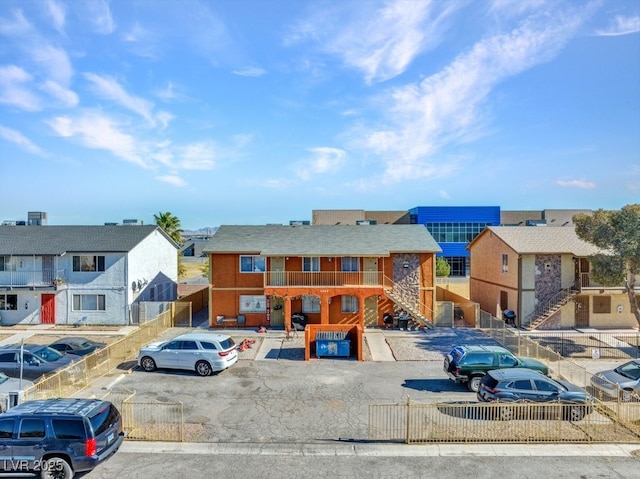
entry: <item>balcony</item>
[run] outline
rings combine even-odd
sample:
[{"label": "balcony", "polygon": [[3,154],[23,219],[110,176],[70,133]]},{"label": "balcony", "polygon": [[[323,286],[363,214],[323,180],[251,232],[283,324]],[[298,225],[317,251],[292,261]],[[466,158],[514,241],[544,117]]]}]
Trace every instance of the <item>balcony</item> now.
[{"label": "balcony", "polygon": [[47,287],[51,287],[55,285],[56,278],[65,278],[65,270],[59,270],[57,271],[0,271],[0,287],[11,288]]},{"label": "balcony", "polygon": [[317,272],[288,271],[266,271],[265,276],[264,285],[270,287],[335,287],[372,286],[379,287],[384,285],[384,277],[383,273],[378,271],[348,272],[323,271]]}]

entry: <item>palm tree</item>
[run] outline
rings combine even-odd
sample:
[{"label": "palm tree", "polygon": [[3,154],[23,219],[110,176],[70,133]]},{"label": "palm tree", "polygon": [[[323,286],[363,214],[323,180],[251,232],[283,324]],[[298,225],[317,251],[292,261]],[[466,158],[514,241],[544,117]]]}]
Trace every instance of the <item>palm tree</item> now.
[{"label": "palm tree", "polygon": [[156,224],[160,227],[177,243],[182,243],[183,241],[181,234],[183,231],[181,228],[180,219],[168,212],[159,212],[159,214],[154,216]]}]

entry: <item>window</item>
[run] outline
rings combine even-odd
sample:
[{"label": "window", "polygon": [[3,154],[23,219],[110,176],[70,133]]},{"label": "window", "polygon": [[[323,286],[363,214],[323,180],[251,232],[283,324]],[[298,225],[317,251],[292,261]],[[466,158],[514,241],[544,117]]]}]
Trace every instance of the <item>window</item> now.
[{"label": "window", "polygon": [[532,390],[531,381],[529,380],[518,380],[513,382],[513,389],[523,390],[528,391]]},{"label": "window", "polygon": [[105,432],[108,428],[117,423],[120,419],[120,413],[113,404],[109,404],[94,416],[89,419],[91,424],[94,431],[94,435],[97,436]]},{"label": "window", "polygon": [[57,439],[76,440],[84,440],[86,436],[84,424],[81,420],[57,419],[52,419],[52,424],[55,436]]},{"label": "window", "polygon": [[552,384],[546,381],[542,380],[534,380],[534,384],[537,390],[540,391],[544,391],[553,393],[558,392],[558,388]]},{"label": "window", "polygon": [[0,439],[8,439],[12,438],[14,426],[14,419],[5,419],[0,421]]},{"label": "window", "polygon": [[20,426],[19,438],[45,438],[45,427],[43,419],[27,418],[29,419],[23,419]]},{"label": "window", "polygon": [[240,271],[248,273],[251,272],[266,272],[266,258],[262,256],[240,256]]},{"label": "window", "polygon": [[17,310],[17,295],[13,294],[0,294],[0,310]]},{"label": "window", "polygon": [[180,345],[179,348],[183,350],[198,350],[199,348],[196,342],[194,341],[180,341]]},{"label": "window", "polygon": [[17,363],[18,361],[16,353],[10,352],[12,353],[6,353],[0,354],[0,363]]},{"label": "window", "polygon": [[341,267],[343,272],[355,272],[359,271],[359,262],[357,257],[342,257],[341,262]]},{"label": "window", "polygon": [[73,272],[88,272],[105,271],[105,256],[98,256],[80,255],[78,256],[73,256]]},{"label": "window", "polygon": [[611,313],[611,296],[593,296],[593,313],[607,314]]},{"label": "window", "polygon": [[510,355],[506,354],[500,354],[499,359],[499,365],[502,367],[513,367],[517,365],[517,361],[516,358]]},{"label": "window", "polygon": [[303,258],[303,271],[308,272],[315,272],[320,271],[320,266],[319,268],[320,261],[319,257],[307,257]]},{"label": "window", "polygon": [[502,254],[502,273],[507,273],[508,271],[508,254]]},{"label": "window", "polygon": [[446,222],[444,223],[425,223],[425,226],[438,243],[446,243],[450,242],[459,243],[467,243],[473,240],[486,226],[490,226],[491,223],[456,222]]},{"label": "window", "polygon": [[239,309],[241,313],[266,313],[266,295],[240,295],[239,300]]},{"label": "window", "polygon": [[310,295],[305,295],[302,299],[302,309],[304,313],[315,313],[320,312],[320,298],[316,296]]},{"label": "window", "polygon": [[106,311],[105,302],[105,295],[73,295],[73,311]]},{"label": "window", "polygon": [[10,262],[12,261],[10,256],[0,256],[0,271],[15,271],[15,263]]},{"label": "window", "polygon": [[342,313],[358,313],[358,298],[354,296],[344,295],[340,298],[342,298]]},{"label": "window", "polygon": [[208,350],[217,350],[216,345],[213,343],[207,342],[203,342],[201,341],[200,343],[203,349]]}]

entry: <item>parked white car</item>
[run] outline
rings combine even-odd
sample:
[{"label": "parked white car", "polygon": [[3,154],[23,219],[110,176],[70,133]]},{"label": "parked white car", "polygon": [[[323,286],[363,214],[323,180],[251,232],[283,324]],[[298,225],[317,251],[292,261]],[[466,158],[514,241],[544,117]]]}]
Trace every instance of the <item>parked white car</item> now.
[{"label": "parked white car", "polygon": [[236,344],[230,336],[216,333],[188,333],[176,337],[170,341],[155,342],[148,344],[141,349],[138,356],[138,364],[144,371],[153,371],[159,368],[186,370],[194,371],[201,376],[208,376],[215,372],[219,372],[231,366],[237,362],[238,356]]},{"label": "parked white car", "polygon": [[592,387],[597,391],[611,397],[618,397],[623,401],[627,402],[640,397],[640,360],[636,359],[623,364],[612,370],[601,371],[592,376],[591,381]]}]

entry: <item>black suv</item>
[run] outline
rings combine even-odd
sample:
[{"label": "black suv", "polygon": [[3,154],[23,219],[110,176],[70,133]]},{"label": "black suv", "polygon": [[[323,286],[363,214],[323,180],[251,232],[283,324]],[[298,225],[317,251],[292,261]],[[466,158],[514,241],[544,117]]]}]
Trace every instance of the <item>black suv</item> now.
[{"label": "black suv", "polygon": [[117,408],[110,402],[96,399],[64,399],[30,400],[0,415],[0,477],[23,477],[27,473],[38,474],[43,478],[69,479],[74,477],[75,472],[91,470],[104,461],[117,451],[124,439],[121,415]]},{"label": "black suv", "polygon": [[548,367],[543,363],[533,358],[523,357],[517,357],[504,347],[498,346],[468,345],[460,345],[455,347],[445,356],[443,368],[450,379],[457,383],[466,383],[469,390],[477,392],[482,378],[488,371],[503,368],[527,368],[539,371],[546,375],[549,374]]}]

